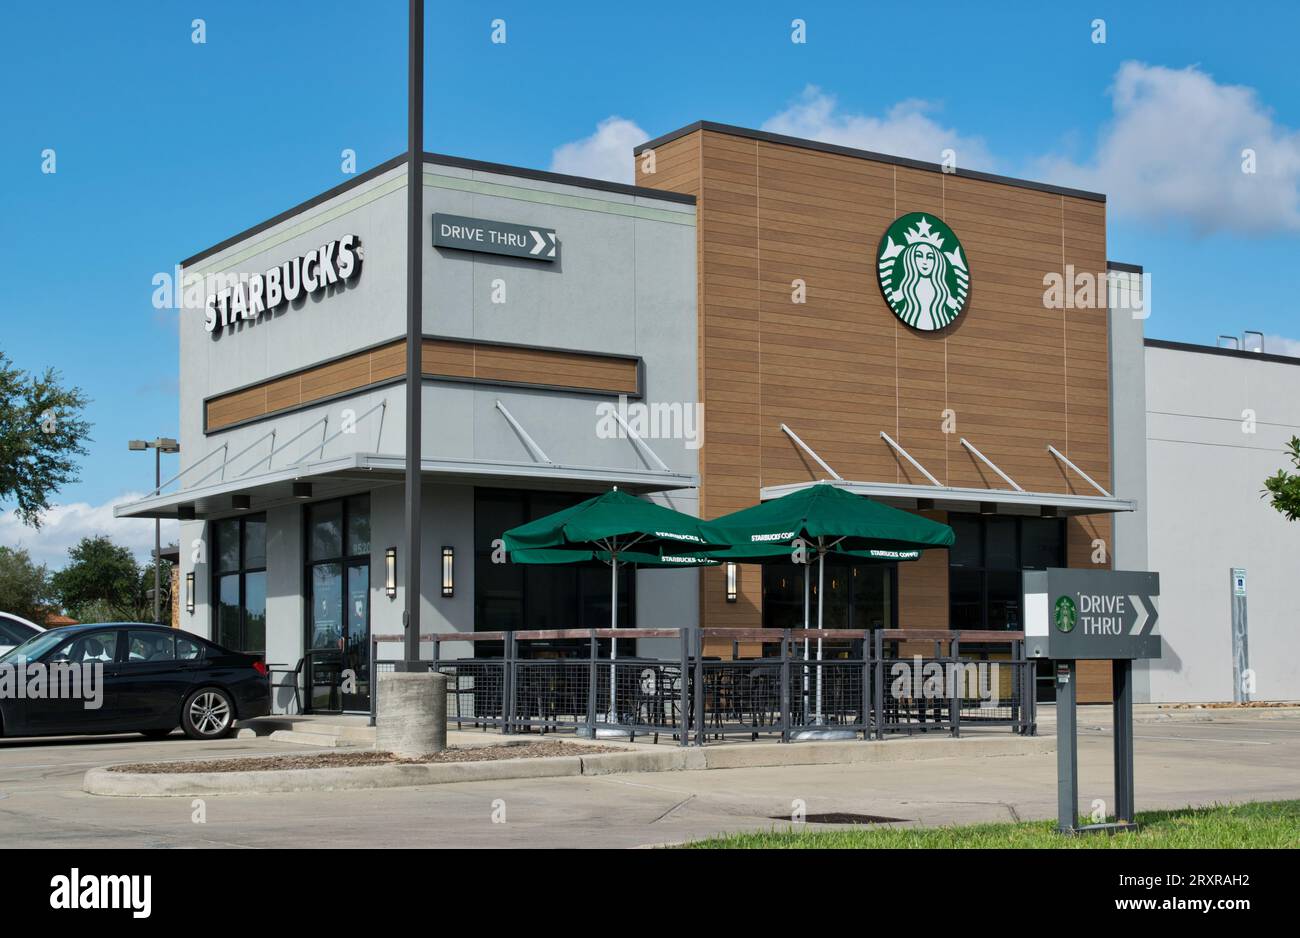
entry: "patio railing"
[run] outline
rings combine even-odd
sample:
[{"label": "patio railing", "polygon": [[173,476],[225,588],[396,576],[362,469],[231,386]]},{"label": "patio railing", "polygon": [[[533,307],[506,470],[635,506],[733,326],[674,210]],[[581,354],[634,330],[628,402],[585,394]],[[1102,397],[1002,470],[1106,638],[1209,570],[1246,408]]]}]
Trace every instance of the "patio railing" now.
[{"label": "patio railing", "polygon": [[[421,663],[448,676],[447,719],[458,727],[498,728],[501,732],[569,732],[584,736],[668,737],[683,745],[733,738],[796,740],[942,731],[958,737],[963,727],[1005,727],[1020,735],[1035,735],[1034,661],[1025,659],[1023,633],[933,630],[843,630],[687,628],[534,630],[437,634],[421,639],[433,654]],[[656,639],[656,655],[609,654],[611,640]],[[372,674],[395,667],[398,662],[379,658],[380,643],[401,643],[401,635],[372,637]],[[469,656],[449,654],[451,644],[469,645]],[[821,661],[815,656],[819,639],[824,650]],[[715,654],[719,646],[731,648],[729,654]]]}]

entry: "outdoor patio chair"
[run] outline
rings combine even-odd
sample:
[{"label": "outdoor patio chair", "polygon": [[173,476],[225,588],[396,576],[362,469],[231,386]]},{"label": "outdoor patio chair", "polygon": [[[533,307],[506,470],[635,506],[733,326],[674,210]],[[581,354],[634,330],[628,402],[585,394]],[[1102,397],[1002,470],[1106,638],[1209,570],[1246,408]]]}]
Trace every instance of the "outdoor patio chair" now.
[{"label": "outdoor patio chair", "polygon": [[301,656],[293,668],[286,667],[282,664],[276,664],[268,663],[268,675],[270,679],[272,692],[290,685],[286,682],[275,683],[275,674],[292,675],[293,702],[297,713],[301,714],[303,710],[300,692],[300,680],[306,658]]}]

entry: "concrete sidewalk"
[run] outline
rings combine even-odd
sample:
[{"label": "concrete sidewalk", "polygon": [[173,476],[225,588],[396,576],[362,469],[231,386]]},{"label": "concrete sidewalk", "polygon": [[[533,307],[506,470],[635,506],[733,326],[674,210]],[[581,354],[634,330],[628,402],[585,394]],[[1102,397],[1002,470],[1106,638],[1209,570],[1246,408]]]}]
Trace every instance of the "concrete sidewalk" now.
[{"label": "concrete sidewalk", "polygon": [[[521,757],[481,761],[224,772],[126,772],[99,766],[87,771],[82,789],[94,795],[151,797],[359,790],[412,787],[454,783],[622,774],[669,773],[726,769],[899,763],[957,758],[968,760],[1045,753],[1054,750],[1054,738],[985,733],[958,738],[942,735],[889,738],[885,740],[783,743],[761,742],[685,747],[626,742],[614,747],[622,752],[603,752],[579,742],[567,742],[574,754],[536,758]],[[461,744],[468,748],[505,744],[513,746],[539,741],[537,736],[494,736],[460,733],[454,735],[476,737]]]},{"label": "concrete sidewalk", "polygon": [[[796,806],[811,812],[847,812],[897,818],[900,825],[930,825],[1055,818],[1055,756],[1050,752],[1005,758],[950,758],[886,764],[814,765],[470,782],[380,790],[219,796],[204,798],[117,798],[88,795],[80,790],[85,770],[104,763],[305,753],[309,748],[252,738],[200,743],[176,735],[160,742],[131,737],[0,741],[0,835],[9,846],[68,847],[298,847],[314,849],[357,847],[629,847],[699,838],[727,832],[784,827]],[[1275,719],[1244,718],[1211,722],[1142,723],[1136,727],[1136,801],[1139,811],[1231,802],[1300,798],[1300,716]],[[1112,800],[1110,726],[1084,717],[1080,722],[1080,811],[1090,812],[1093,800]]]}]

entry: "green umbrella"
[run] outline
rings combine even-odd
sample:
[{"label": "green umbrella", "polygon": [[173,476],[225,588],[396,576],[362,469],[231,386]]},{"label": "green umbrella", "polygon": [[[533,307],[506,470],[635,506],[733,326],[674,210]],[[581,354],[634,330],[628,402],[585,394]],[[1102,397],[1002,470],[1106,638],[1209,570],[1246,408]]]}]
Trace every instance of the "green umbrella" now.
[{"label": "green umbrella", "polygon": [[[817,629],[823,629],[824,609],[824,559],[829,552],[854,557],[865,552],[870,560],[914,559],[922,548],[951,546],[956,538],[950,526],[879,503],[823,482],[704,523],[701,533],[709,540],[722,540],[730,546],[723,551],[708,551],[709,555],[725,559],[771,560],[775,553],[792,553],[799,545],[817,554],[819,579]],[[810,580],[805,570],[805,629],[808,625]],[[820,721],[822,680],[818,669],[816,719]],[[817,642],[817,661],[822,659],[822,641]],[[805,661],[809,654],[805,639]]]},{"label": "green umbrella", "polygon": [[[724,561],[705,554],[663,550],[657,553],[634,551],[619,551],[618,562],[648,568],[660,568],[716,566]],[[510,562],[528,564],[563,564],[596,561],[609,565],[611,554],[607,551],[589,551],[573,549],[554,549],[537,548],[518,550],[510,553]]]},{"label": "green umbrella", "polygon": [[616,554],[636,547],[640,551],[704,549],[725,547],[728,543],[711,541],[702,536],[700,519],[631,496],[616,489],[504,532],[506,550],[512,552],[538,548],[555,549],[602,550]]},{"label": "green umbrella", "polygon": [[[700,519],[631,496],[616,489],[504,532],[503,541],[513,561],[529,563],[555,563],[599,559],[611,568],[611,629],[617,629],[618,566],[643,559],[647,565],[662,566],[708,565],[710,561],[702,556],[686,562],[674,562],[705,549],[726,547],[726,542],[711,541],[702,534]],[[610,703],[610,723],[616,718],[614,666],[611,662]],[[617,642],[611,642],[610,659],[615,660]],[[565,555],[575,555],[575,559],[567,560]]]},{"label": "green umbrella", "polygon": [[720,540],[741,553],[746,549],[760,550],[769,544],[791,545],[798,538],[811,545],[832,545],[834,550],[904,550],[951,546],[955,539],[952,529],[947,525],[876,502],[828,483],[819,483],[705,523],[701,532],[710,540]]}]

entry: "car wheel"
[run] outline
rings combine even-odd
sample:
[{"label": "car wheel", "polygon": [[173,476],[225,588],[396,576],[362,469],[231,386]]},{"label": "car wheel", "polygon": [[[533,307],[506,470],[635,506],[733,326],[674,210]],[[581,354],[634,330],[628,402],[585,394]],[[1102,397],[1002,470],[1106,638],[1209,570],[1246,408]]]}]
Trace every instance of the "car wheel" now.
[{"label": "car wheel", "polygon": [[216,739],[225,736],[232,727],[234,719],[234,707],[228,692],[216,687],[205,687],[196,691],[187,698],[182,711],[182,726],[186,734],[193,739]]},{"label": "car wheel", "polygon": [[160,739],[168,737],[172,733],[174,728],[168,728],[166,729],[153,729],[141,731],[140,734],[150,739]]}]

